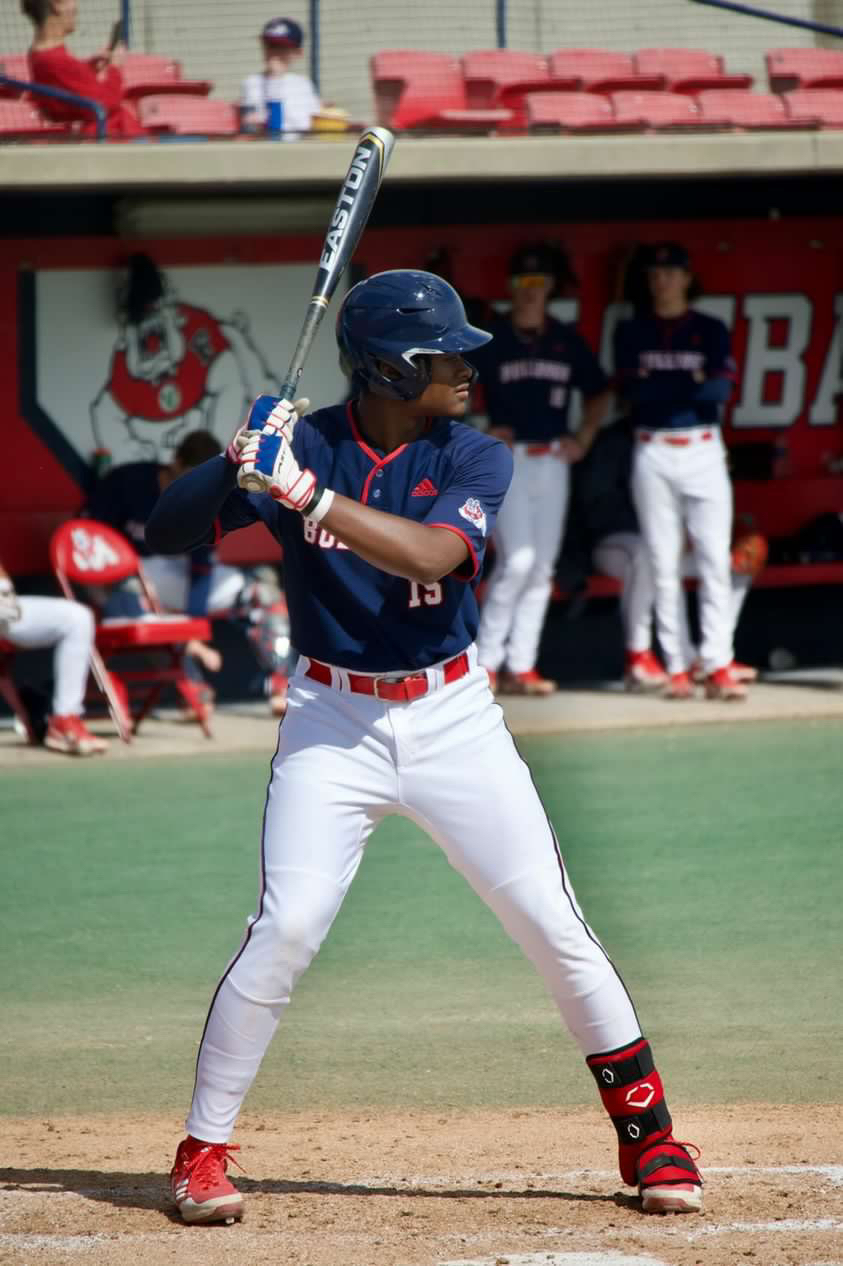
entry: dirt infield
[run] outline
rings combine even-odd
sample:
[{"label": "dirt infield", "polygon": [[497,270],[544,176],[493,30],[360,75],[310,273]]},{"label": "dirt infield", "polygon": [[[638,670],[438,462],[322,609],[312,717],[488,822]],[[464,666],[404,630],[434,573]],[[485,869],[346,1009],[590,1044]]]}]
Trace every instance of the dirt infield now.
[{"label": "dirt infield", "polygon": [[757,1105],[686,1109],[678,1113],[681,1136],[700,1143],[707,1202],[702,1215],[648,1218],[616,1175],[611,1130],[599,1111],[374,1112],[277,1115],[243,1114],[237,1136],[246,1173],[237,1179],[247,1198],[246,1219],[235,1227],[184,1227],[168,1205],[165,1174],[178,1136],[176,1121],[151,1118],[58,1117],[51,1121],[5,1120],[0,1165],[0,1262],[7,1266],[57,1266],[76,1261],[107,1266],[142,1260],[144,1266],[270,1266],[441,1266],[454,1263],[489,1266],[644,1266],[733,1266],[744,1261],[763,1266],[837,1266],[843,1259],[843,1108]]}]

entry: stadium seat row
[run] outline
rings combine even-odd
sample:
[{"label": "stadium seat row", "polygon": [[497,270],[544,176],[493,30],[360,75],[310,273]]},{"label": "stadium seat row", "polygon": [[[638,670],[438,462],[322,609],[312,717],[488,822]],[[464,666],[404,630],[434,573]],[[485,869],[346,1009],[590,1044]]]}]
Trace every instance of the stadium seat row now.
[{"label": "stadium seat row", "polygon": [[[522,128],[528,123],[526,101],[530,94],[585,92],[607,95],[622,92],[666,92],[696,96],[707,91],[751,91],[753,77],[727,73],[721,56],[702,50],[657,48],[640,50],[633,54],[594,49],[563,49],[542,55],[506,49],[469,52],[459,59],[450,55],[413,50],[382,50],[370,58],[370,70],[379,123],[398,129],[491,129]],[[773,93],[805,88],[843,89],[843,52],[815,49],[773,49],[765,55],[769,82]]]}]

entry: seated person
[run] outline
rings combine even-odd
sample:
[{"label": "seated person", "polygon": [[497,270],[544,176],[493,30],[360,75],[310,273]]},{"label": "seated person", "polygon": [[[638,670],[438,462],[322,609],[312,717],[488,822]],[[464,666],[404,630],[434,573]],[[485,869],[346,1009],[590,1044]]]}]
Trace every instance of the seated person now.
[{"label": "seated person", "polygon": [[[578,550],[586,572],[592,568],[623,582],[620,600],[625,644],[625,685],[632,690],[670,690],[667,674],[652,648],[655,593],[649,559],[639,528],[629,488],[633,441],[622,421],[601,432],[583,462],[574,469],[572,504],[564,553],[570,561]],[[733,631],[754,577],[749,572],[737,570],[733,562],[731,612]],[[691,639],[685,603],[680,609],[680,637],[688,663],[692,664],[692,676],[699,677],[698,656]],[[685,579],[697,576],[693,551],[688,547],[683,556],[681,570]],[[756,680],[756,669],[736,662],[732,667],[742,683]]]},{"label": "seated person", "polygon": [[[221,612],[233,612],[253,625],[260,622],[282,595],[268,595],[266,583],[254,584],[242,569],[219,563],[211,546],[180,556],[150,556],[143,529],[161,493],[176,477],[220,453],[220,445],[214,434],[200,429],[185,436],[167,467],[153,461],[138,461],[117,466],[96,484],[86,509],[87,516],[114,527],[129,539],[143,560],[144,573],[164,609],[199,617]],[[273,714],[282,715],[286,708],[286,674],[269,674],[266,685]],[[208,671],[217,672],[223,662],[217,649],[200,642],[189,642],[188,653]],[[105,609],[105,615],[137,615],[141,609],[138,595],[121,593]],[[254,649],[258,644],[254,637],[248,639]]]},{"label": "seated person", "polygon": [[51,750],[70,755],[89,756],[106,752],[108,745],[106,741],[90,732],[83,722],[84,700],[94,639],[94,620],[91,610],[83,604],[63,598],[32,595],[18,596],[10,578],[0,563],[0,638],[21,649],[54,648],[54,684],[51,713],[48,718],[44,744]]},{"label": "seated person", "polygon": [[[107,136],[112,137],[134,137],[146,134],[131,104],[123,99],[124,88],[119,66],[125,54],[125,45],[119,39],[117,28],[111,46],[88,61],[77,59],[66,49],[65,40],[75,30],[78,5],[76,0],[21,0],[22,11],[35,25],[35,33],[29,55],[30,74],[34,83],[66,91],[96,101],[107,110]],[[90,112],[72,103],[33,93],[40,112],[55,123],[80,122],[80,135],[95,135],[96,123]]]},{"label": "seated person", "polygon": [[280,100],[282,107],[281,131],[291,137],[310,130],[313,116],[321,111],[320,99],[310,78],[291,69],[302,56],[303,32],[299,24],[289,18],[275,18],[265,24],[260,35],[264,64],[262,72],[250,75],[243,80],[241,92],[241,123],[245,131],[263,131],[267,122],[267,102]]}]

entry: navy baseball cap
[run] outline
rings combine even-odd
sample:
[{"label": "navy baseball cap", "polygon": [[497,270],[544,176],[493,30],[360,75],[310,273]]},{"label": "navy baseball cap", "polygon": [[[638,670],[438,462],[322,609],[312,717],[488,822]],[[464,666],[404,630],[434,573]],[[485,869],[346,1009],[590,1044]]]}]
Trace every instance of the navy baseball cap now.
[{"label": "navy baseball cap", "polygon": [[274,18],[267,22],[262,29],[261,38],[266,43],[281,48],[301,49],[303,42],[303,31],[301,26],[293,20],[288,18]]},{"label": "navy baseball cap", "polygon": [[523,247],[516,251],[510,259],[509,270],[509,276],[534,275],[545,275],[555,279],[558,269],[559,261],[557,252],[548,245],[541,243]]},{"label": "navy baseball cap", "polygon": [[665,241],[650,245],[643,250],[641,262],[645,268],[656,267],[675,267],[690,271],[691,266],[689,253],[680,243],[673,241]]}]

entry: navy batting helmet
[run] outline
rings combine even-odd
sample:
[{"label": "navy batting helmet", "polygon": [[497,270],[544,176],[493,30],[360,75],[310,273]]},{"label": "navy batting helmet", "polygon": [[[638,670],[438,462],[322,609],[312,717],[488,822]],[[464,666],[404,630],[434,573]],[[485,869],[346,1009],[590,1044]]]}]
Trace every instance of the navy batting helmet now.
[{"label": "navy batting helmet", "polygon": [[[462,301],[454,288],[434,273],[417,270],[391,270],[375,274],[351,287],[339,311],[337,321],[337,336],[343,368],[352,374],[357,387],[364,385],[369,391],[380,396],[408,401],[420,396],[430,381],[430,357],[434,355],[460,355],[486,344],[493,336],[468,322]],[[381,369],[383,363],[397,371],[398,377],[389,377]]]}]

